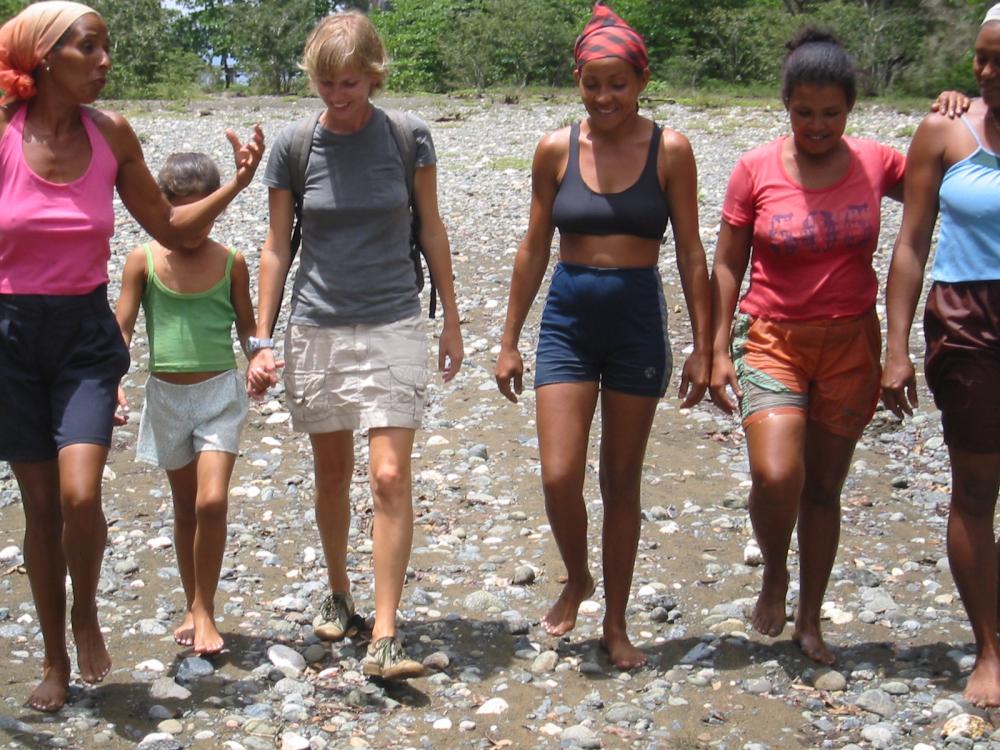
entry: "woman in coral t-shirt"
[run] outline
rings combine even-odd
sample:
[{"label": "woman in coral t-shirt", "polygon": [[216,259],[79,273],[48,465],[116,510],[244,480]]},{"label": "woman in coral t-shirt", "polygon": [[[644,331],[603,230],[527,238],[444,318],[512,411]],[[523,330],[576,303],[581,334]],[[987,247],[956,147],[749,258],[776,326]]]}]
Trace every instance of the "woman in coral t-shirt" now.
[{"label": "woman in coral t-shirt", "polygon": [[[759,633],[774,637],[783,631],[789,576],[786,563],[792,530],[799,520],[800,592],[793,638],[808,657],[829,665],[835,661],[820,632],[820,607],[838,547],[841,492],[857,440],[873,414],[879,394],[881,339],[875,305],[878,283],[871,263],[879,235],[881,198],[901,199],[904,157],[895,150],[872,141],[844,136],[847,118],[855,102],[855,73],[846,52],[832,36],[809,28],[790,42],[783,73],[783,97],[793,133],[744,154],[734,170],[727,191],[713,271],[713,343],[712,401],[729,413],[738,408],[726,391],[729,385],[737,396],[747,439],[752,481],[749,501],[752,524],[764,557],[763,586],[752,615],[752,624]],[[733,322],[738,293],[749,262],[750,284]]]}]

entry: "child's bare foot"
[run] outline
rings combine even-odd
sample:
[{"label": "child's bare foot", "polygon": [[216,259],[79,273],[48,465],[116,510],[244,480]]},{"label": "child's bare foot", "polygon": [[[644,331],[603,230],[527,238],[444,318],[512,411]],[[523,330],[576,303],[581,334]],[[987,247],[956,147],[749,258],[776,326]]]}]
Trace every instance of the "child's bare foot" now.
[{"label": "child's bare foot", "polygon": [[632,644],[626,632],[605,627],[603,636],[600,640],[600,645],[607,653],[611,662],[620,670],[629,670],[643,666],[646,661],[646,655]]},{"label": "child's bare foot", "polygon": [[751,616],[751,623],[754,629],[760,634],[772,637],[779,635],[783,631],[786,622],[785,599],[787,593],[789,578],[787,569],[782,569],[776,573],[770,573],[765,565],[762,588]]},{"label": "child's bare foot", "polygon": [[43,678],[27,700],[27,705],[36,710],[50,713],[59,711],[65,703],[67,698],[70,670],[68,656],[64,663],[57,667],[53,665],[46,659],[43,665]]},{"label": "child's bare foot", "polygon": [[829,666],[835,665],[837,658],[827,647],[819,630],[797,625],[793,634],[792,639],[804,654],[814,661]]},{"label": "child's bare foot", "polygon": [[1000,705],[1000,659],[979,657],[976,662],[972,673],[968,679],[964,692],[964,697],[975,705],[983,707],[991,707]]},{"label": "child's bare foot", "polygon": [[89,614],[78,614],[76,605],[74,605],[71,614],[71,625],[77,652],[77,661],[81,680],[88,683],[97,683],[103,680],[111,670],[111,659],[106,647],[97,617],[96,608]]},{"label": "child's bare foot", "polygon": [[575,627],[578,612],[580,604],[595,592],[595,583],[589,572],[580,585],[570,581],[565,584],[560,596],[544,617],[542,623],[543,627],[548,634],[555,636],[561,636],[570,631]]},{"label": "child's bare foot", "polygon": [[194,630],[193,649],[197,654],[208,655],[216,654],[222,651],[224,646],[224,640],[215,625],[214,618],[211,614],[202,614],[194,617]]},{"label": "child's bare foot", "polygon": [[173,631],[173,638],[178,645],[189,647],[193,646],[195,641],[195,634],[194,619],[191,612],[187,611],[181,625]]}]

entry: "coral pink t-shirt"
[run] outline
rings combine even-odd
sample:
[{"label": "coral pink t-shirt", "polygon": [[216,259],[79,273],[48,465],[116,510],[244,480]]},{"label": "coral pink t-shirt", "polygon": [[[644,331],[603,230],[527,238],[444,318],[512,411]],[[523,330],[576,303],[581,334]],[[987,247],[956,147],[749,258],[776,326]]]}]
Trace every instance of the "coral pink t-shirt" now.
[{"label": "coral pink t-shirt", "polygon": [[108,282],[108,262],[110,255],[110,239],[114,230],[113,194],[118,170],[116,158],[88,112],[82,109],[81,118],[91,145],[91,162],[82,176],[69,183],[53,183],[43,179],[31,170],[23,155],[23,130],[27,107],[23,104],[9,123],[0,142],[0,294],[82,295]]},{"label": "coral pink t-shirt", "polygon": [[781,149],[786,136],[744,154],[731,174],[723,207],[723,220],[736,227],[753,226],[750,285],[740,304],[740,311],[759,317],[781,320],[801,320],[855,316],[873,308],[879,284],[871,263],[880,233],[880,199],[902,179],[906,160],[900,152],[871,140],[843,137],[851,153],[851,163],[844,179],[824,190],[807,190],[788,177],[781,160]]}]

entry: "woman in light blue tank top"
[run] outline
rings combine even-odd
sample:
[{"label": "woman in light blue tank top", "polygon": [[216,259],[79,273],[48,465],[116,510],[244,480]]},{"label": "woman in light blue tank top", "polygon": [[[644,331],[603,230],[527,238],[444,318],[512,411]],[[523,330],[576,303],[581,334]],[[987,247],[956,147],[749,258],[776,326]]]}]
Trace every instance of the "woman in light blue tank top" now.
[{"label": "woman in light blue tank top", "polygon": [[953,121],[930,114],[918,128],[909,150],[905,186],[904,214],[890,269],[887,298],[888,338],[882,400],[899,418],[917,406],[915,371],[909,357],[909,334],[921,289],[935,222],[940,212],[940,232],[924,318],[926,380],[941,413],[945,441],[948,446],[952,473],[952,490],[947,542],[950,566],[972,626],[978,655],[965,689],[966,698],[979,705],[1000,706],[1000,640],[998,636],[998,560],[993,521],[1000,478],[1000,298],[1000,2],[989,11],[976,38],[973,70],[982,92],[962,118]]}]

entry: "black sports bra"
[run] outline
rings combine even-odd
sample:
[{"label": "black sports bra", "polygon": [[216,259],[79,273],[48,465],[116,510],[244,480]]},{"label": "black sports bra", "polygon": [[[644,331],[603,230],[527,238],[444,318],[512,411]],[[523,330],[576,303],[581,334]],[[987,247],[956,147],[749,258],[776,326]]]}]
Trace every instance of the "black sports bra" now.
[{"label": "black sports bra", "polygon": [[579,122],[571,126],[567,169],[557,191],[552,210],[553,222],[562,234],[603,235],[622,234],[661,240],[665,234],[669,213],[666,197],[661,188],[657,172],[657,158],[661,137],[661,129],[654,123],[647,159],[640,177],[634,184],[622,192],[612,193],[596,193],[587,186],[580,175],[579,160]]}]

